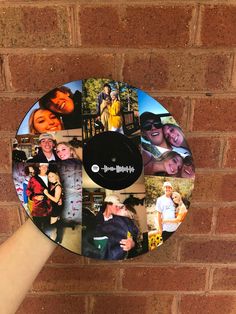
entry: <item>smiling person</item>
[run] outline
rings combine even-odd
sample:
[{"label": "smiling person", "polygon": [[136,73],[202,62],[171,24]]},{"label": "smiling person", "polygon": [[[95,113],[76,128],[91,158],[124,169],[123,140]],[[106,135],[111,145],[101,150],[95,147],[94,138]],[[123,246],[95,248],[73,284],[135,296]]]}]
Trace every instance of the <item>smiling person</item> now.
[{"label": "smiling person", "polygon": [[149,151],[155,155],[155,156],[159,156],[163,153],[167,151],[172,149],[171,146],[167,142],[164,136],[163,129],[163,125],[159,116],[158,115],[151,112],[143,112],[140,116],[140,122],[142,137],[146,142],[142,141],[142,145],[144,149]]},{"label": "smiling person", "polygon": [[173,192],[172,195],[172,199],[174,203],[176,206],[176,217],[171,219],[163,219],[163,223],[173,223],[177,224],[178,227],[182,221],[183,222],[188,212],[188,211],[184,203],[183,203],[181,195],[177,192]]},{"label": "smiling person", "polygon": [[183,165],[181,171],[181,176],[182,178],[186,178],[190,179],[195,178],[195,167],[193,162],[193,158],[190,156],[186,156],[183,161]]},{"label": "smiling person", "polygon": [[161,175],[170,176],[181,177],[181,171],[183,164],[183,158],[177,153],[173,151],[168,151],[164,153],[160,156],[155,158],[153,154],[148,151],[144,150],[142,150],[142,154],[144,169],[144,174],[147,175]]},{"label": "smiling person", "polygon": [[173,124],[163,124],[159,115],[151,112],[145,112],[140,115],[140,119],[141,131],[143,140],[142,141],[142,145],[145,150],[149,151],[156,156],[159,156],[165,152],[171,150],[176,152],[182,156],[183,158],[192,154],[190,151],[187,144],[182,131],[179,127]]},{"label": "smiling person", "polygon": [[61,116],[65,129],[72,129],[81,128],[82,126],[81,112],[82,94],[78,89],[73,95],[72,91],[67,86],[62,86],[52,90],[40,99],[39,102],[40,107],[44,109],[48,109],[57,114]]},{"label": "smiling person", "polygon": [[175,232],[179,225],[174,222],[167,222],[168,220],[175,219],[176,217],[176,210],[172,197],[173,188],[171,183],[169,182],[164,182],[163,187],[164,193],[165,194],[157,198],[156,206],[155,208],[157,215],[157,217],[155,217],[155,221],[156,227],[158,231],[162,236],[163,241],[165,241]]},{"label": "smiling person", "polygon": [[45,163],[52,162],[56,162],[60,160],[54,150],[55,145],[55,141],[52,134],[46,133],[39,135],[39,145],[40,149],[37,155],[36,155],[32,158],[28,159],[27,162],[41,162]]},{"label": "smiling person", "polygon": [[51,219],[51,226],[54,226],[56,229],[56,237],[55,242],[60,243],[62,242],[63,232],[63,224],[61,220],[61,216],[63,208],[62,193],[62,186],[60,180],[59,174],[57,172],[49,171],[48,176],[48,180],[50,183],[50,185],[48,189],[44,189],[44,193],[51,202],[52,207],[52,211],[50,215]]},{"label": "smiling person", "polygon": [[180,127],[174,124],[168,123],[163,125],[163,132],[166,140],[169,145],[171,145],[173,150],[177,151],[179,153],[183,156],[187,156],[191,155],[191,153],[189,149],[189,147],[184,136],[183,132]]},{"label": "smiling person", "polygon": [[81,160],[76,152],[75,148],[67,142],[61,142],[57,144],[56,149],[57,156],[61,159],[59,160]]},{"label": "smiling person", "polygon": [[49,110],[38,108],[40,109],[35,109],[31,114],[29,120],[29,132],[32,134],[39,134],[49,132],[59,131],[64,129],[63,124],[59,117]]}]

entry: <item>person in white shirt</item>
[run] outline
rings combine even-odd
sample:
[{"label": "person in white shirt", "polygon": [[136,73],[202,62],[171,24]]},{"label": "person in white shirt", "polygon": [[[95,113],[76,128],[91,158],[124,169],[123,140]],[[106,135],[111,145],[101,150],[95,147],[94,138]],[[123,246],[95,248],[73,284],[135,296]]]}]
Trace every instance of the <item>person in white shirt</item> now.
[{"label": "person in white shirt", "polygon": [[176,215],[176,208],[174,203],[172,199],[172,194],[173,188],[171,183],[169,182],[164,182],[163,187],[164,192],[165,194],[161,196],[157,199],[156,206],[157,218],[155,222],[157,226],[157,229],[162,236],[163,241],[165,241],[175,232],[179,225],[173,222],[163,222],[163,221],[175,219]]}]

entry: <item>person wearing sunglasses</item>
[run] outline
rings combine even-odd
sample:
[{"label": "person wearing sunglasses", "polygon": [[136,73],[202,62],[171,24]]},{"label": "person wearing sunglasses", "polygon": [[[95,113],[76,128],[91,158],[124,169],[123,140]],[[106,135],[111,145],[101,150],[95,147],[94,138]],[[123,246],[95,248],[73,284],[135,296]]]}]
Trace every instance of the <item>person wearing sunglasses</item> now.
[{"label": "person wearing sunglasses", "polygon": [[[150,152],[155,156],[158,157],[164,153],[168,151],[174,151],[181,155],[184,159],[187,156],[192,155],[188,147],[183,145],[178,145],[174,142],[177,138],[180,139],[180,133],[182,142],[186,143],[183,133],[179,131],[178,136],[174,136],[170,137],[167,128],[169,128],[170,124],[163,124],[159,115],[151,112],[145,112],[140,115],[140,121],[142,137],[142,148]],[[178,130],[182,130],[177,126],[174,128],[171,129]],[[169,142],[169,138],[173,139],[171,138],[174,137],[174,140]],[[173,124],[170,126],[174,126]]]},{"label": "person wearing sunglasses", "polygon": [[140,122],[142,138],[142,145],[144,149],[149,151],[156,156],[160,156],[163,153],[169,150],[172,150],[172,147],[167,142],[164,136],[163,129],[163,125],[161,120],[159,116],[158,115],[151,112],[143,112],[140,116]]}]

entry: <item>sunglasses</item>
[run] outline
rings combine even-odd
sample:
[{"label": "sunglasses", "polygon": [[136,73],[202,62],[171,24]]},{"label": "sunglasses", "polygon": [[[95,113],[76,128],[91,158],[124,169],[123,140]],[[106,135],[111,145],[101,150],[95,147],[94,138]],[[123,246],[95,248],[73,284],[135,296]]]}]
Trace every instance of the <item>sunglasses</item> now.
[{"label": "sunglasses", "polygon": [[142,129],[146,131],[147,131],[151,130],[153,126],[157,129],[162,128],[162,124],[159,122],[155,122],[156,121],[152,122],[149,122],[145,124],[142,125]]}]

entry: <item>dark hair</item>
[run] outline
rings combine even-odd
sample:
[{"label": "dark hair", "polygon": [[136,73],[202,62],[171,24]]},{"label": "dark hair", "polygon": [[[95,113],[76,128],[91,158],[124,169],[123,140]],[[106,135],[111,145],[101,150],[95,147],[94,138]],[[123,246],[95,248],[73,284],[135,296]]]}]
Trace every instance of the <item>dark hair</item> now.
[{"label": "dark hair", "polygon": [[70,98],[74,97],[72,92],[71,89],[65,86],[60,86],[62,87],[58,87],[50,91],[45,95],[39,99],[39,103],[40,107],[44,109],[48,109],[49,108],[51,103],[51,99],[55,98],[58,91],[66,94],[67,93],[68,93]]},{"label": "dark hair", "polygon": [[111,86],[107,83],[106,82],[103,86],[103,88],[108,87],[111,91]]},{"label": "dark hair", "polygon": [[29,176],[30,172],[29,169],[30,167],[34,169],[35,175],[36,173],[36,168],[34,164],[31,164],[27,165],[24,169],[25,175],[28,176]]}]

